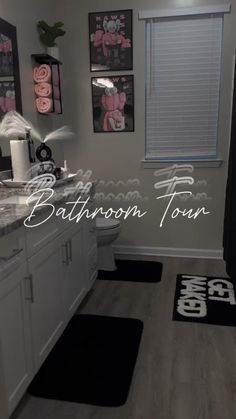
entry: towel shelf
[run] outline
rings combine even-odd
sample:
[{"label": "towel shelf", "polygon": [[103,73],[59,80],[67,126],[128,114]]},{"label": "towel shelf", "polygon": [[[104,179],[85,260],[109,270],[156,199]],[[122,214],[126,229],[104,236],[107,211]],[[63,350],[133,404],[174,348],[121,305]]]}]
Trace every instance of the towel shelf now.
[{"label": "towel shelf", "polygon": [[58,64],[62,64],[62,62],[53,57],[48,54],[44,53],[46,54],[31,54],[31,56],[37,63],[42,64],[51,64],[53,65]]},{"label": "towel shelf", "polygon": [[47,94],[42,88],[42,94],[40,94],[40,89],[36,89],[38,93],[35,93],[36,99],[36,108],[39,113],[44,115],[57,114],[62,114],[62,106],[61,87],[60,66],[62,62],[46,53],[44,54],[31,54],[33,61],[33,67],[39,67],[44,64],[50,67],[51,73],[50,80],[42,80],[44,79],[38,81],[34,79],[35,85],[39,84],[45,81],[51,85],[51,92]]}]

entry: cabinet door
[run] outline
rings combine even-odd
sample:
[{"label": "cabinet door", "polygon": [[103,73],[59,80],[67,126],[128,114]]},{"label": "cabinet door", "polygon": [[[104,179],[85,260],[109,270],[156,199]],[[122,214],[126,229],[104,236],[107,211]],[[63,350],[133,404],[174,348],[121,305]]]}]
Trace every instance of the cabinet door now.
[{"label": "cabinet door", "polygon": [[32,363],[31,362],[32,358],[30,334],[30,324],[29,307],[30,303],[26,298],[25,289],[26,291],[26,284],[24,279],[27,275],[26,264],[23,265],[0,282],[0,338],[2,349],[2,360],[4,376],[6,394],[8,402],[9,413],[11,413],[27,388],[33,375]]},{"label": "cabinet door", "polygon": [[66,264],[64,283],[64,292],[65,304],[67,312],[67,320],[69,320],[72,316],[78,307],[83,298],[86,291],[85,265],[85,261],[83,259],[83,242],[82,225],[76,225],[67,232],[64,236],[64,242],[66,257]]},{"label": "cabinet door", "polygon": [[56,243],[51,243],[27,261],[29,265],[29,271],[32,276],[32,295],[31,314],[33,341],[33,346],[36,369],[40,367],[59,337],[63,330],[64,326],[64,314],[62,296],[62,285],[64,272],[63,267],[61,244],[60,239],[57,239]]}]

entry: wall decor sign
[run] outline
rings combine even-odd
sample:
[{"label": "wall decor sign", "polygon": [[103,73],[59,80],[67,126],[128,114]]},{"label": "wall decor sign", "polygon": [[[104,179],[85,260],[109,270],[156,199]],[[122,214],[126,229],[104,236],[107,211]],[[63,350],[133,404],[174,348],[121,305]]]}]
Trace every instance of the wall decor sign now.
[{"label": "wall decor sign", "polygon": [[177,275],[177,281],[174,305],[173,320],[196,322],[220,325],[232,326],[236,326],[236,302],[234,285],[230,278],[224,278],[203,276],[191,275]]},{"label": "wall decor sign", "polygon": [[125,76],[104,77],[92,78],[92,92],[93,114],[93,118],[94,132],[130,132],[134,131],[134,98],[133,75],[123,75]]},{"label": "wall decor sign", "polygon": [[89,23],[90,57],[90,71],[132,70],[133,64],[132,26],[132,10],[122,10],[118,11],[89,13]]}]

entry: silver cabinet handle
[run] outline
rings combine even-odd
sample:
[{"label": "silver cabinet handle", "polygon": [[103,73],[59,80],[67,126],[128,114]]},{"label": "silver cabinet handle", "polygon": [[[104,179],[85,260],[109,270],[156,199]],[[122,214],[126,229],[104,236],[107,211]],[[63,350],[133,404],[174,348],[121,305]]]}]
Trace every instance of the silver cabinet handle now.
[{"label": "silver cabinet handle", "polygon": [[68,242],[69,250],[69,260],[72,261],[72,245],[71,238]]},{"label": "silver cabinet handle", "polygon": [[23,251],[23,248],[18,248],[20,249],[13,249],[11,254],[10,255],[5,257],[1,256],[0,257],[0,261],[7,262],[14,258],[16,256]]},{"label": "silver cabinet handle", "polygon": [[65,248],[65,259],[63,259],[63,264],[64,264],[68,265],[69,263],[68,248],[68,242],[67,242],[62,245],[63,251]]},{"label": "silver cabinet handle", "polygon": [[34,302],[34,292],[33,281],[33,277],[31,273],[29,276],[25,277],[25,280],[28,280],[30,284],[30,297],[26,297],[26,301],[27,300],[31,301],[32,305]]}]

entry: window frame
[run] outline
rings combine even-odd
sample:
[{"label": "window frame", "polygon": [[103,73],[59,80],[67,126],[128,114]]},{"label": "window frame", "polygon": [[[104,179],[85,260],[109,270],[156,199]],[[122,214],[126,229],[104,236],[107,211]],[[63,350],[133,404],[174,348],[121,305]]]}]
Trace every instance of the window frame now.
[{"label": "window frame", "polygon": [[[167,164],[165,163],[184,162],[191,162],[197,167],[220,167],[222,163],[222,160],[219,156],[218,140],[219,138],[219,124],[220,102],[220,91],[219,93],[218,116],[218,130],[215,150],[217,151],[214,157],[205,156],[183,157],[178,156],[174,157],[152,157],[154,158],[147,157],[146,151],[147,145],[147,101],[146,103],[147,95],[147,79],[146,68],[148,48],[147,47],[147,26],[145,23],[145,157],[141,162],[142,168],[149,168],[161,167]],[[216,14],[224,18],[224,13],[229,13],[231,8],[230,4],[222,4],[224,5],[206,6],[202,6],[196,7],[161,10],[139,11],[139,19],[146,21],[150,21],[154,18],[172,18],[176,17],[180,18],[184,18],[193,16],[203,18],[207,15],[211,14]],[[222,63],[221,61],[220,78],[220,87],[221,85],[222,67]],[[223,35],[223,24],[222,26],[222,37]],[[222,43],[222,49],[223,47],[223,41]]]}]

